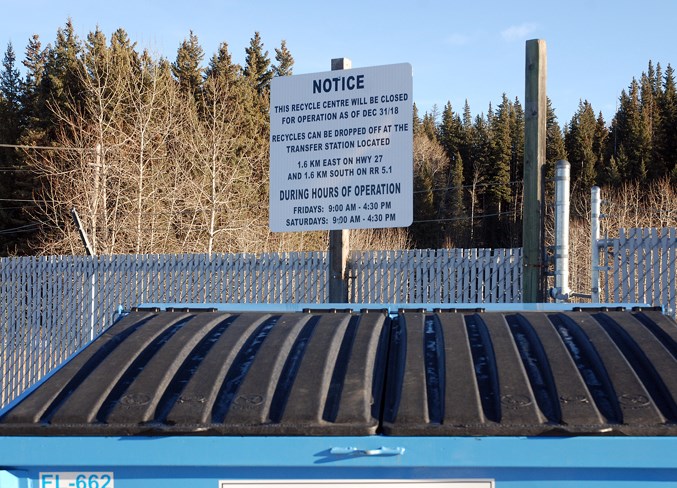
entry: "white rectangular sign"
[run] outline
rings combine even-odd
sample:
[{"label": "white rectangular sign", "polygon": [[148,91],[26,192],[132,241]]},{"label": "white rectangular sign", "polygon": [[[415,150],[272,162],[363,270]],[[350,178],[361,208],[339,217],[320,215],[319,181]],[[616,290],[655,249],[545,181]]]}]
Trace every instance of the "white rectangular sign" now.
[{"label": "white rectangular sign", "polygon": [[270,130],[270,229],[277,232],[361,228],[406,227],[411,224],[413,217],[413,130],[412,69],[410,63],[273,78],[271,83]]}]

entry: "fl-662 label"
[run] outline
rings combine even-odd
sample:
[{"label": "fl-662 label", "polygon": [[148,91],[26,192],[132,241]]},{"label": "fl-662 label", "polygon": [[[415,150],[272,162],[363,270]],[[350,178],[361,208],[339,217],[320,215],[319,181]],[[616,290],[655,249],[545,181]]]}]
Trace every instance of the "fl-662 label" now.
[{"label": "fl-662 label", "polygon": [[114,477],[113,472],[39,472],[38,488],[114,488]]}]

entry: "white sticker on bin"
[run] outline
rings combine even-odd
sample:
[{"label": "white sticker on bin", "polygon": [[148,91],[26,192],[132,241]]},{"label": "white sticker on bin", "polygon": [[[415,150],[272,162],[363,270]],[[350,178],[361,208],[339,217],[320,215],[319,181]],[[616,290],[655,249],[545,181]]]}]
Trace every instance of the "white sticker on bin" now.
[{"label": "white sticker on bin", "polygon": [[114,477],[113,472],[39,472],[38,488],[114,488]]}]

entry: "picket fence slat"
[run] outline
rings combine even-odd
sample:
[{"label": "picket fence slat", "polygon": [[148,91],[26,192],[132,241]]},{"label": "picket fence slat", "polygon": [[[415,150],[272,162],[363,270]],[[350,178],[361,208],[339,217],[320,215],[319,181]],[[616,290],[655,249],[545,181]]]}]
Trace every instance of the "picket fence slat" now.
[{"label": "picket fence slat", "polygon": [[612,277],[614,278],[614,282],[612,287],[613,293],[613,297],[612,301],[617,302],[621,302],[621,285],[622,281],[621,274],[621,265],[622,259],[621,252],[620,239],[614,241],[613,254],[614,263],[613,264],[613,270]]}]

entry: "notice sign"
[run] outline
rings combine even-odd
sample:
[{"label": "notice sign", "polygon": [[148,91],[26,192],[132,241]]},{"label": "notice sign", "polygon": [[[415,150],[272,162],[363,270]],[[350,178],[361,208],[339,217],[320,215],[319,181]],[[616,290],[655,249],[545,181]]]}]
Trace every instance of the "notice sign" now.
[{"label": "notice sign", "polygon": [[407,227],[413,222],[413,130],[412,69],[410,64],[391,65],[274,78],[271,85],[270,118],[270,229],[277,232],[362,228]]}]

